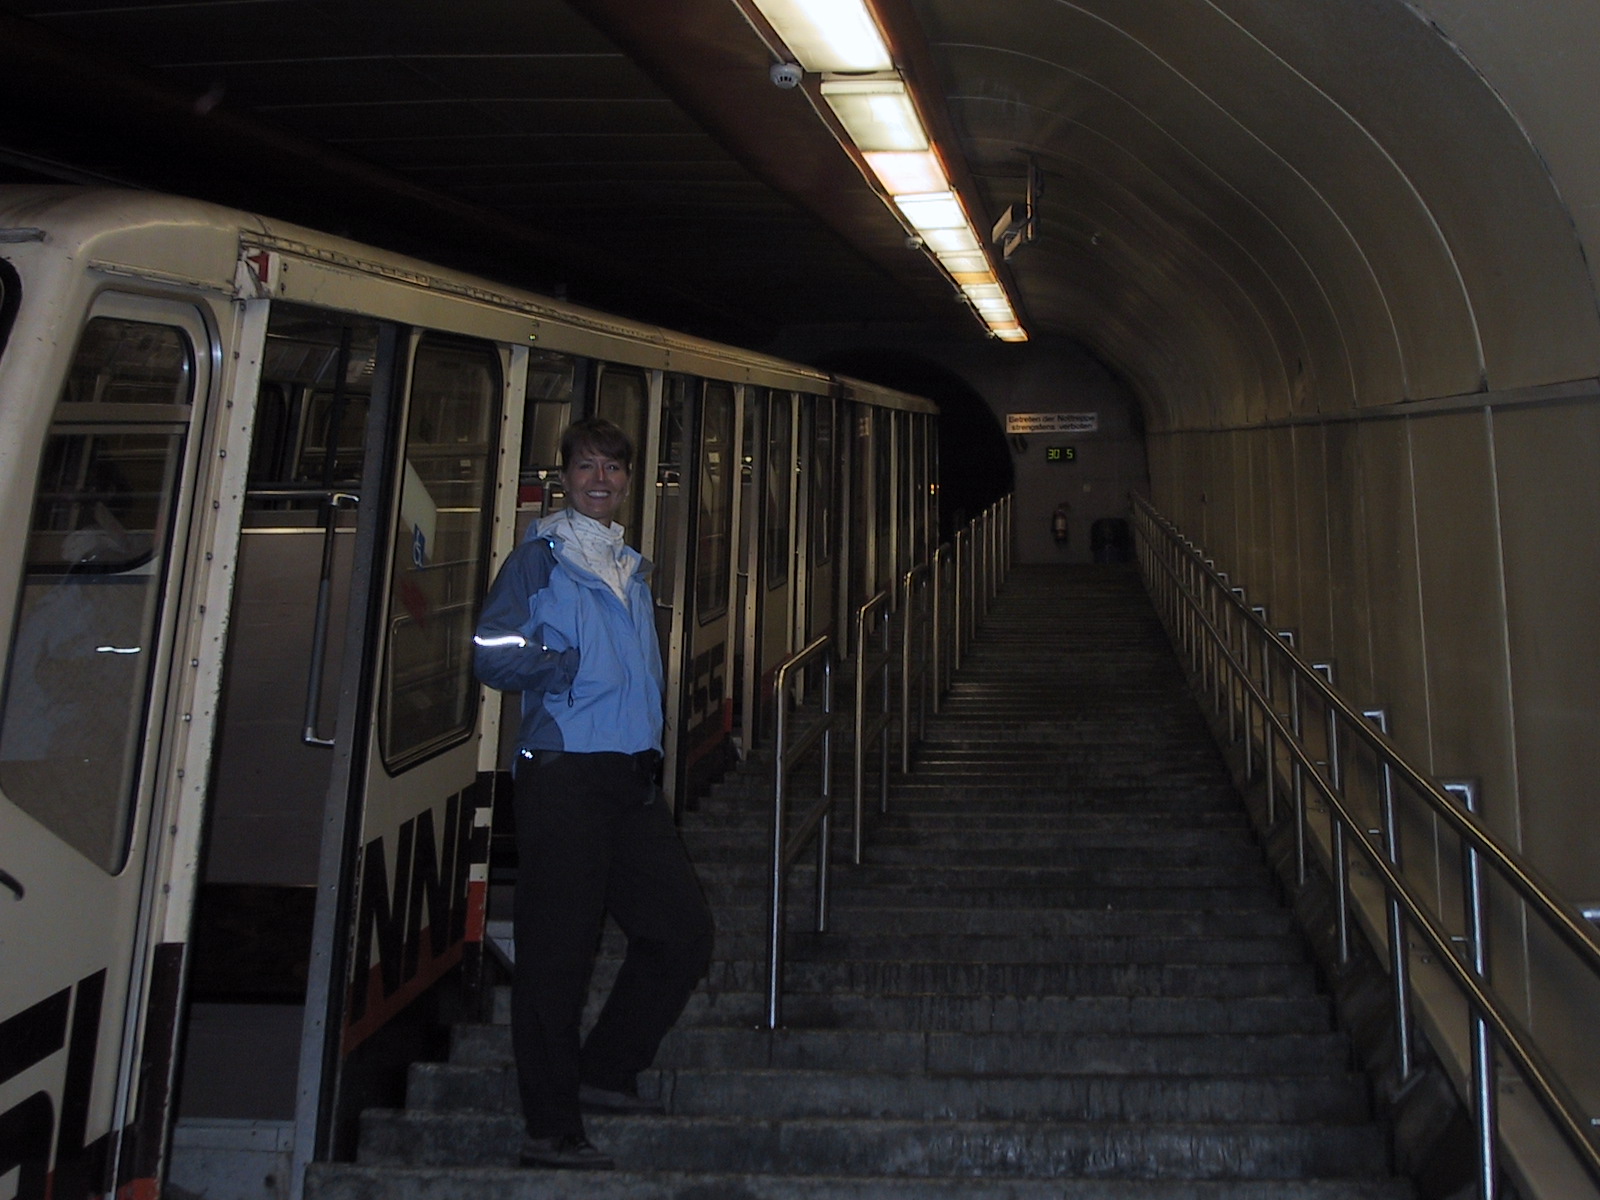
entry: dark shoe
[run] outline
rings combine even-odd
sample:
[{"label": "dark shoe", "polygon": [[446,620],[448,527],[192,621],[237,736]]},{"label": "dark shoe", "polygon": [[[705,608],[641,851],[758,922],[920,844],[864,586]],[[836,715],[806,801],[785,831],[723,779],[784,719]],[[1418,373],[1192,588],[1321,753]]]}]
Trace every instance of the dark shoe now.
[{"label": "dark shoe", "polygon": [[659,1115],[665,1112],[664,1105],[658,1101],[645,1099],[633,1092],[614,1091],[587,1084],[581,1084],[579,1090],[579,1101],[581,1110],[587,1112],[632,1115]]},{"label": "dark shoe", "polygon": [[582,1134],[539,1137],[525,1136],[520,1151],[520,1163],[522,1167],[556,1169],[611,1169],[615,1167],[614,1159],[597,1149]]}]

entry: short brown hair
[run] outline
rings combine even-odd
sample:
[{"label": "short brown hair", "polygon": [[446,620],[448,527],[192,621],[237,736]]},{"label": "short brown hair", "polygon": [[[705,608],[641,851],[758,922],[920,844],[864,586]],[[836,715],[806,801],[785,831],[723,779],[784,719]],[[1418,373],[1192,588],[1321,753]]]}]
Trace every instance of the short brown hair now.
[{"label": "short brown hair", "polygon": [[634,448],[631,440],[621,428],[604,418],[585,418],[572,423],[563,434],[560,445],[562,471],[566,470],[572,460],[585,451],[621,462],[628,472],[632,472]]}]

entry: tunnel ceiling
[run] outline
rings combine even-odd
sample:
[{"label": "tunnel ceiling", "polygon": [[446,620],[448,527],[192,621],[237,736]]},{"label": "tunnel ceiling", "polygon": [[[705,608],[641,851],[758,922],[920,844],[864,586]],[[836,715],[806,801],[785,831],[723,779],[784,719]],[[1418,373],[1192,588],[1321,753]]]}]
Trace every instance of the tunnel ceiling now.
[{"label": "tunnel ceiling", "polygon": [[[1600,11],[1589,1],[1373,0],[876,0],[902,68],[919,89],[961,184],[985,221],[1023,198],[1028,164],[1039,169],[1038,237],[1006,266],[1030,332],[1080,340],[1130,380],[1153,426],[1227,426],[1494,390],[1536,388],[1600,375],[1600,330],[1588,244],[1600,233],[1599,85],[1582,48],[1600,44]],[[942,339],[980,339],[980,330],[819,122],[805,94],[769,84],[773,52],[730,0],[379,0],[140,4],[0,0],[0,173],[11,179],[109,180],[197,194],[360,237],[712,336],[757,346],[794,327],[878,328]]]}]

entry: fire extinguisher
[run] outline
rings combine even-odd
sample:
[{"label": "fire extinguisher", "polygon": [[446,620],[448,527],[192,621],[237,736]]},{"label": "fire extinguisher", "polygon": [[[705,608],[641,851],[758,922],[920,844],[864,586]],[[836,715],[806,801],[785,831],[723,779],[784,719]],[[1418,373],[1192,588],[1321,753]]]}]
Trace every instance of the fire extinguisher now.
[{"label": "fire extinguisher", "polygon": [[1055,508],[1052,519],[1052,536],[1056,543],[1063,546],[1067,543],[1069,534],[1069,526],[1070,506],[1064,501]]}]

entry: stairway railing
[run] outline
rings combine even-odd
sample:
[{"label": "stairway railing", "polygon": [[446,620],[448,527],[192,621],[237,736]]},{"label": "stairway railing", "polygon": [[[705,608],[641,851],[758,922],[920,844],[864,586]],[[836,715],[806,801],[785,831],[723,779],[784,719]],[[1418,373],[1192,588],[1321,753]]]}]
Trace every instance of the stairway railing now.
[{"label": "stairway railing", "polygon": [[[817,851],[815,931],[826,932],[828,920],[832,795],[833,738],[835,722],[832,640],[825,634],[785,661],[775,672],[776,713],[774,743],[774,779],[770,847],[767,997],[764,1018],[767,1029],[776,1029],[781,1022],[781,988],[788,871],[815,835]],[[821,751],[819,800],[809,809],[796,828],[790,830],[787,811],[789,781],[801,762],[814,747]],[[821,716],[790,743],[790,690],[813,664],[819,665],[823,675]]]},{"label": "stairway railing", "polygon": [[[1536,920],[1553,933],[1574,976],[1600,983],[1600,938],[1579,909],[1560,897],[1538,873],[1478,817],[1476,783],[1436,781],[1411,762],[1390,739],[1385,710],[1353,706],[1333,688],[1333,664],[1309,662],[1296,651],[1290,631],[1276,630],[1216,565],[1143,499],[1134,497],[1139,560],[1148,591],[1199,692],[1242,752],[1246,782],[1261,778],[1269,824],[1277,820],[1279,792],[1285,793],[1295,841],[1297,880],[1306,883],[1308,844],[1316,842],[1334,886],[1340,962],[1350,960],[1350,916],[1363,916],[1350,882],[1352,851],[1382,888],[1383,920],[1369,922],[1373,941],[1388,957],[1402,1083],[1413,1073],[1412,1018],[1414,999],[1408,931],[1420,934],[1468,1014],[1469,1089],[1477,1146],[1479,1195],[1488,1200],[1499,1195],[1502,1136],[1496,1051],[1508,1058],[1584,1171],[1600,1185],[1600,1151],[1595,1125],[1567,1081],[1577,1071],[1594,1076],[1594,1063],[1567,1063],[1566,1077],[1540,1048],[1505,996],[1494,988],[1489,906],[1515,892],[1523,921]],[[1460,874],[1453,884],[1464,904],[1458,927],[1429,904],[1403,870],[1402,831],[1417,811],[1431,818],[1431,831],[1452,833],[1460,849]],[[1314,823],[1307,789],[1320,799],[1327,823]],[[1358,804],[1369,798],[1379,826],[1372,829]]]},{"label": "stairway railing", "polygon": [[901,618],[900,689],[901,772],[908,775],[911,771],[912,727],[912,695],[917,697],[917,741],[925,737],[929,693],[934,673],[929,657],[930,643],[937,641],[932,635],[930,587],[932,563],[923,563],[906,572],[902,579],[900,613]]},{"label": "stairway railing", "polygon": [[[942,543],[928,561],[915,566],[902,576],[899,614],[890,612],[888,591],[878,593],[856,611],[853,723],[854,736],[852,862],[860,864],[864,845],[865,754],[875,740],[880,750],[880,812],[888,812],[890,742],[895,724],[899,724],[902,772],[911,770],[910,694],[914,689],[920,696],[918,731],[924,733],[928,691],[936,713],[949,678],[977,630],[977,612],[987,613],[1011,565],[1012,503],[1008,494],[959,530],[955,545]],[[832,806],[833,732],[844,716],[833,711],[833,650],[825,635],[781,663],[774,674],[776,720],[770,866],[766,1029],[776,1029],[781,1021],[784,922],[788,871],[816,836],[818,860],[816,931],[825,933],[828,921],[829,851]],[[826,676],[823,718],[789,744],[789,690],[820,662]],[[806,755],[821,751],[821,798],[793,830],[787,829],[787,784]],[[868,715],[868,679],[875,674],[882,684],[878,712]],[[900,684],[900,705],[893,705],[891,683],[897,677]],[[896,615],[900,623],[900,637],[893,636]],[[869,649],[876,630],[879,649]]]},{"label": "stairway railing", "polygon": [[[869,748],[876,742],[879,747],[879,800],[881,812],[887,812],[889,779],[890,743],[895,714],[891,696],[891,674],[894,663],[890,593],[886,590],[876,594],[856,611],[854,677],[852,863],[859,865],[862,860],[864,837],[865,762]],[[878,711],[868,712],[868,690],[873,677],[879,684]],[[875,629],[879,646],[875,650],[871,646]]]}]

